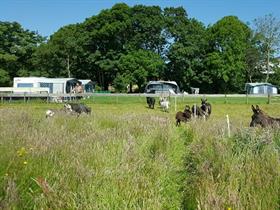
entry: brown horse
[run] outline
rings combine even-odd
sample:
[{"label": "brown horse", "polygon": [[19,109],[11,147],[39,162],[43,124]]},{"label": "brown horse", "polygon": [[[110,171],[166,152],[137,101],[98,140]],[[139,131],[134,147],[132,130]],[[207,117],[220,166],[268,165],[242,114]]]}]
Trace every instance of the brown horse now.
[{"label": "brown horse", "polygon": [[254,127],[258,125],[260,125],[262,127],[266,127],[270,126],[274,127],[275,126],[279,126],[280,124],[280,118],[274,118],[269,116],[260,109],[258,105],[256,105],[256,109],[252,104],[252,112],[253,110],[252,120],[250,124],[250,127]]},{"label": "brown horse", "polygon": [[181,120],[183,122],[187,122],[191,120],[192,114],[192,113],[189,106],[187,105],[186,104],[184,111],[185,112],[178,111],[180,112],[177,112],[175,117],[176,121],[176,126],[179,126],[181,124]]}]

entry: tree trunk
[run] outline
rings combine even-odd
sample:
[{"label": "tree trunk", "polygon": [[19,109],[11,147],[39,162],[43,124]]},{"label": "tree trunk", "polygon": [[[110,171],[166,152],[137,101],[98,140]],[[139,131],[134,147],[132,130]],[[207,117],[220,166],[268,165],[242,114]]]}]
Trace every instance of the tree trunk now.
[{"label": "tree trunk", "polygon": [[270,70],[270,64],[269,66],[270,60],[270,51],[268,48],[267,52],[267,56],[266,67],[267,73],[265,82],[268,82]]},{"label": "tree trunk", "polygon": [[72,77],[71,76],[70,69],[70,58],[68,53],[67,55],[67,68],[68,78]]},{"label": "tree trunk", "polygon": [[252,83],[252,76],[250,74],[249,79],[250,83]]}]

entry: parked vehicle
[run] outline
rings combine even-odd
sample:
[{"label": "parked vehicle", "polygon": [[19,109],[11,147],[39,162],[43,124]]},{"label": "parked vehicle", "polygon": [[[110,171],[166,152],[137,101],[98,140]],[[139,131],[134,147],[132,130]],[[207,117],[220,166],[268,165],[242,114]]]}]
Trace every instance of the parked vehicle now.
[{"label": "parked vehicle", "polygon": [[146,85],[144,93],[165,93],[178,94],[180,91],[179,87],[175,81],[151,81]]},{"label": "parked vehicle", "polygon": [[82,87],[83,92],[93,92],[94,90],[94,83],[90,80],[79,80],[75,78],[56,78],[36,77],[15,77],[14,80],[13,87],[16,88],[47,88],[49,89],[49,93],[61,94],[68,93],[73,93],[73,91],[77,85]]}]

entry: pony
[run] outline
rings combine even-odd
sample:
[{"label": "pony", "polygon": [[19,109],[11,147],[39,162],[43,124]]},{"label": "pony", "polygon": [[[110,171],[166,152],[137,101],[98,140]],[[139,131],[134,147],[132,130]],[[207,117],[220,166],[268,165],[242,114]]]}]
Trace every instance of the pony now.
[{"label": "pony", "polygon": [[250,123],[250,127],[254,127],[258,125],[259,125],[264,128],[267,127],[272,126],[272,127],[280,125],[280,118],[274,118],[269,116],[260,109],[258,105],[257,104],[255,108],[252,104],[252,108],[253,114],[251,118],[252,119]]},{"label": "pony", "polygon": [[48,109],[45,114],[45,117],[48,118],[53,117],[55,115],[62,115],[71,114],[73,111],[70,105],[66,104],[63,105],[65,106],[61,109]]},{"label": "pony", "polygon": [[146,97],[146,100],[148,105],[150,109],[154,109],[155,102],[155,98],[153,97]]},{"label": "pony", "polygon": [[176,121],[176,126],[179,126],[181,124],[181,120],[183,122],[187,122],[191,120],[192,114],[192,113],[189,106],[187,105],[186,104],[184,111],[185,112],[178,111],[180,112],[177,112],[175,117]]},{"label": "pony", "polygon": [[206,117],[210,117],[212,111],[212,107],[210,103],[208,103],[206,98],[202,99],[204,98],[201,98],[201,109],[206,113],[207,113]]},{"label": "pony", "polygon": [[165,97],[161,98],[160,99],[160,105],[163,110],[163,111],[167,112],[169,108],[169,102],[167,98]]},{"label": "pony", "polygon": [[207,111],[206,113],[201,107],[194,105],[192,107],[192,113],[194,117],[197,116],[200,118],[204,118],[205,117],[206,119],[207,115]]}]

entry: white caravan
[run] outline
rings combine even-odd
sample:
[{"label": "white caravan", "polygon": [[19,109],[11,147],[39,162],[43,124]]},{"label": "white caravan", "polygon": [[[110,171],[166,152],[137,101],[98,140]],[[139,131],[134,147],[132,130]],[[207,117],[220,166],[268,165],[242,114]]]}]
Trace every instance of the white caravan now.
[{"label": "white caravan", "polygon": [[[13,81],[13,87],[16,88],[30,88],[31,91],[33,87],[34,88],[49,88],[49,93],[60,94],[71,93],[74,88],[77,84],[81,84],[87,82],[87,83],[91,80],[82,80],[83,82],[77,79],[73,78],[56,78],[36,77],[15,77]],[[90,92],[94,92],[92,87]]]}]

